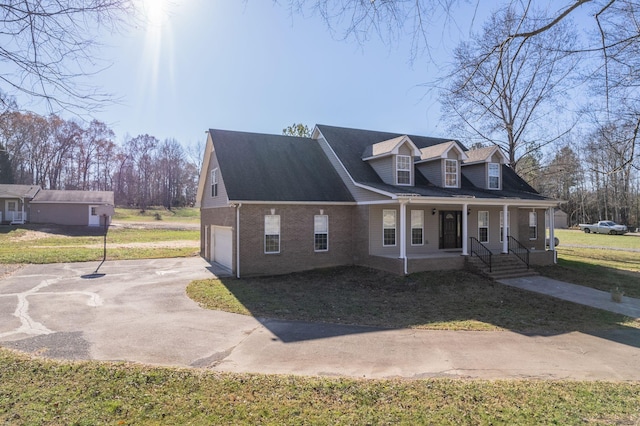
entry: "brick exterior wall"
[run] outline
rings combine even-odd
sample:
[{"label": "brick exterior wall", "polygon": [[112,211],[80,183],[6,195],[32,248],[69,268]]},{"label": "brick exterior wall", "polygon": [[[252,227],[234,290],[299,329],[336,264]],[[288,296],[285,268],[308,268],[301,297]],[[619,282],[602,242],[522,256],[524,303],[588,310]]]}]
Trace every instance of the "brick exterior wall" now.
[{"label": "brick exterior wall", "polygon": [[[245,276],[285,274],[305,270],[353,264],[353,235],[352,216],[353,206],[309,205],[251,205],[245,204],[240,209],[240,275]],[[280,215],[280,253],[264,254],[264,217],[271,214],[272,208],[275,215]],[[318,252],[314,251],[314,215],[327,214],[329,223],[328,252]]]},{"label": "brick exterior wall", "polygon": [[[378,206],[292,205],[265,205],[243,204],[240,208],[240,276],[275,275],[314,269],[347,265],[359,265],[401,274],[405,273],[403,259],[370,255],[370,231],[369,226],[371,211]],[[232,228],[233,272],[237,274],[236,221],[236,207],[231,207],[201,208],[201,255],[208,259],[210,253],[205,245],[209,243],[211,225]],[[413,273],[427,270],[462,269],[464,265],[464,256],[447,258],[409,258],[408,263],[408,272]],[[264,254],[264,217],[273,213],[280,216],[280,253]],[[536,264],[553,264],[553,254],[544,250],[544,209],[538,209],[538,240],[522,242],[536,249],[532,252],[531,263]],[[327,214],[329,222],[328,252],[318,252],[314,251],[314,215]],[[512,226],[518,226],[520,235],[528,236],[528,209],[512,211]],[[518,223],[514,223],[515,218],[519,218]]]}]

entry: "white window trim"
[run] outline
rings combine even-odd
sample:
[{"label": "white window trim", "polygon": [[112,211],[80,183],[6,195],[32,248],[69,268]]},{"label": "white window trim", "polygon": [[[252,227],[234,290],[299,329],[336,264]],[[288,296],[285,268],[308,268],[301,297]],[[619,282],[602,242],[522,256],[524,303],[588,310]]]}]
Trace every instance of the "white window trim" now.
[{"label": "white window trim", "polygon": [[[329,224],[328,215],[315,215],[314,218],[314,251],[317,252],[325,252],[329,251]],[[315,245],[315,240],[316,236],[322,234],[326,235],[326,249],[317,249]],[[322,232],[318,232],[316,228],[316,222],[315,222],[317,217],[321,217],[325,218],[326,222],[326,231]]]},{"label": "white window trim", "polygon": [[[489,243],[490,237],[489,239],[490,231],[490,216],[489,211],[478,211],[478,240],[482,243]],[[486,213],[487,219],[487,223],[486,227],[484,226],[480,226],[480,217],[482,213]],[[487,237],[486,241],[482,241],[480,234],[480,230],[486,228],[487,230]]]},{"label": "white window trim", "polygon": [[[264,223],[265,227],[264,232],[264,254],[279,254],[281,250],[281,230],[280,215],[274,215],[265,215],[265,219]],[[278,251],[267,251],[267,236],[272,236],[277,234],[278,238]],[[277,233],[267,233],[267,221],[269,217],[277,218],[277,226],[278,228]]]},{"label": "white window trim", "polygon": [[[500,213],[500,230],[501,228],[500,237],[500,242],[504,242],[503,235],[504,237],[504,233],[502,230],[504,226],[503,223],[503,215],[504,214]],[[510,228],[510,211],[507,211],[507,231],[506,233],[507,237],[511,235]]]},{"label": "white window trim", "polygon": [[[489,163],[487,167],[487,188],[491,190],[499,190],[501,187],[501,170],[500,163]],[[497,166],[497,175],[498,180],[497,183],[497,187],[492,187],[491,184],[491,176],[492,178],[491,170],[491,166],[493,165]]]},{"label": "white window trim", "polygon": [[[533,211],[534,212],[529,212],[529,225],[528,229],[530,234],[531,228],[535,228],[535,237],[533,238],[532,239],[529,235],[529,241],[533,241],[538,239],[538,223],[537,212]],[[532,218],[534,218],[534,223],[532,226]]]},{"label": "white window trim", "polygon": [[[401,186],[411,186],[413,181],[412,164],[412,160],[411,156],[405,155],[396,155],[396,166],[395,175],[396,185]],[[409,172],[409,183],[400,183],[399,180],[398,175],[400,171]],[[399,165],[401,159],[408,159],[408,168],[400,168]]]},{"label": "white window trim", "polygon": [[211,194],[212,198],[214,198],[218,196],[218,189],[219,191],[218,184],[218,168],[214,168],[211,172]]},{"label": "white window trim", "polygon": [[[424,210],[411,210],[411,231],[410,236],[411,246],[423,246],[425,238],[424,237],[424,231],[425,233],[424,225],[425,217]],[[422,230],[421,241],[419,244],[414,244],[413,239],[413,230],[415,229],[420,229]],[[421,225],[419,226],[415,226],[414,223],[414,212],[422,214],[421,215]]]},{"label": "white window trim", "polygon": [[[384,209],[382,215],[382,231],[383,229],[382,237],[382,241],[383,247],[395,247],[397,244],[398,235],[397,234],[397,211],[393,209]],[[385,242],[384,233],[385,229],[394,229],[394,244],[385,244]],[[393,228],[389,228],[385,227],[384,219],[385,215],[385,212],[392,212],[394,217],[394,224]]]},{"label": "white window trim", "polygon": [[[458,188],[459,186],[459,164],[458,160],[452,159],[444,159],[444,187],[451,188]],[[452,161],[455,165],[455,184],[453,185],[448,185],[447,182],[447,176],[452,174],[454,173],[448,173],[447,170],[447,163]]]}]

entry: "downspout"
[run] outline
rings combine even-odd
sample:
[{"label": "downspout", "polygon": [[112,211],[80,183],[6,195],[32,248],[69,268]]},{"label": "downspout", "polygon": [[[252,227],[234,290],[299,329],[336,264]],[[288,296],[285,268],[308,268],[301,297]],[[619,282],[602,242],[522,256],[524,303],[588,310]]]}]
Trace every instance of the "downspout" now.
[{"label": "downspout", "polygon": [[240,209],[243,203],[239,203],[236,207],[236,276],[239,280],[240,276]]},{"label": "downspout", "polygon": [[557,264],[557,252],[555,249],[555,214],[554,216],[555,211],[555,207],[549,207],[548,211],[549,221],[549,245],[553,255],[553,260],[554,264]]}]

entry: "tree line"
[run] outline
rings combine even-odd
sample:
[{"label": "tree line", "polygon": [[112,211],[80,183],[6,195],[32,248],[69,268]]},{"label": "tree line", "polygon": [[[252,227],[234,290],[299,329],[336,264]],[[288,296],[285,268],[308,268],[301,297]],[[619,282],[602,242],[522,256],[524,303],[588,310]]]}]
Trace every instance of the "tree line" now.
[{"label": "tree line", "polygon": [[189,159],[182,145],[175,139],[160,140],[148,134],[125,138],[122,144],[116,144],[114,131],[103,122],[96,120],[86,123],[73,120],[66,120],[54,114],[45,117],[31,112],[9,110],[0,115],[0,183],[38,185],[45,189],[114,191],[116,205],[137,207],[143,209],[153,205],[161,205],[168,208],[192,205],[195,201],[200,167]]}]

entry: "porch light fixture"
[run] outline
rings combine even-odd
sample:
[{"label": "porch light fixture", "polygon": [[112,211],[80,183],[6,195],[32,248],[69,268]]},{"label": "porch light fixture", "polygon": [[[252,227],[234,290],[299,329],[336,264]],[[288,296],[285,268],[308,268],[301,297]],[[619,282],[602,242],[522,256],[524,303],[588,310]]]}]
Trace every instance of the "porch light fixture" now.
[{"label": "porch light fixture", "polygon": [[471,214],[471,210],[472,209],[468,208],[467,213],[467,215],[470,215]]},{"label": "porch light fixture", "polygon": [[432,211],[432,215],[435,215],[437,210],[435,209],[437,208],[433,208]]}]

